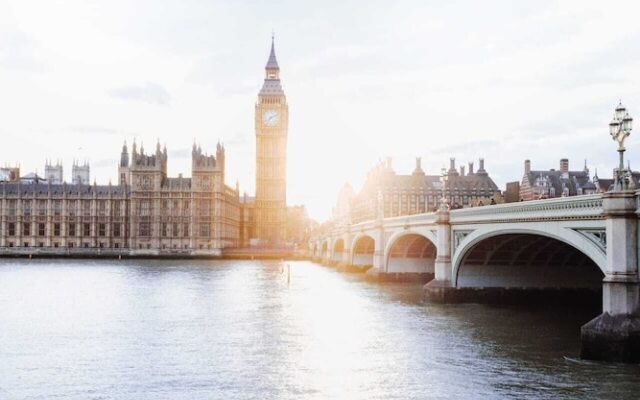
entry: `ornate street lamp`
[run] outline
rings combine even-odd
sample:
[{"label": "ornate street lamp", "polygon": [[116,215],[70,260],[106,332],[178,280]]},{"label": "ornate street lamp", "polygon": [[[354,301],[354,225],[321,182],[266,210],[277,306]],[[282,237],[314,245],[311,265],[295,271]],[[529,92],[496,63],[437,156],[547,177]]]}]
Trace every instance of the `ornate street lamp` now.
[{"label": "ornate street lamp", "polygon": [[620,102],[618,106],[616,107],[613,119],[610,123],[609,126],[610,135],[614,141],[618,142],[619,162],[619,167],[615,171],[615,177],[614,190],[626,190],[628,187],[628,179],[631,179],[631,171],[627,171],[624,166],[624,162],[623,155],[625,151],[624,142],[631,132],[632,128],[632,119],[622,103]]}]

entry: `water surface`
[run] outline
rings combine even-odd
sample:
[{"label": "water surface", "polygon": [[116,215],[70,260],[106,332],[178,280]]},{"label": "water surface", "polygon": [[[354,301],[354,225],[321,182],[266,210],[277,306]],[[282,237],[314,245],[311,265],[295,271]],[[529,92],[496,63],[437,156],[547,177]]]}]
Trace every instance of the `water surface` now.
[{"label": "water surface", "polygon": [[291,282],[280,262],[256,261],[161,261],[1,260],[0,273],[0,399],[328,399],[599,398],[636,399],[640,390],[640,366],[579,361],[579,327],[595,315],[593,310],[425,304],[421,302],[420,285],[400,284],[379,285],[308,262],[291,262]]}]

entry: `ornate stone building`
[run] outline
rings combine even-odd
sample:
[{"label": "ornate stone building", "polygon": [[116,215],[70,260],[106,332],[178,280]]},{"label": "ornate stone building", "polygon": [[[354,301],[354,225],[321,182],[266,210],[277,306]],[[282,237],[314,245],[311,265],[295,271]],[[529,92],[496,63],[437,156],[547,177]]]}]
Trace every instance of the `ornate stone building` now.
[{"label": "ornate stone building", "polygon": [[255,213],[255,238],[260,246],[279,247],[284,245],[287,230],[286,167],[288,123],[288,104],[281,83],[279,75],[280,69],[275,55],[274,42],[272,37],[271,51],[265,69],[265,77],[263,85],[258,95],[258,100],[255,106],[256,162],[256,190],[255,203],[251,206]]},{"label": "ornate stone building", "polygon": [[519,193],[520,199],[524,201],[550,198],[571,196],[596,193],[597,189],[596,184],[590,180],[589,170],[586,165],[582,170],[572,171],[569,170],[569,160],[565,158],[560,160],[558,171],[554,169],[546,170],[532,170],[530,160],[525,160],[524,165],[524,174],[519,189]]},{"label": "ornate stone building", "polygon": [[44,179],[36,175],[19,178],[19,170],[0,169],[0,252],[31,253],[36,248],[53,254],[93,252],[97,249],[104,253],[140,255],[219,255],[223,248],[257,246],[277,248],[285,246],[288,236],[303,236],[304,230],[299,223],[287,232],[287,215],[300,216],[303,212],[298,209],[287,210],[286,189],[286,165],[288,122],[288,104],[280,82],[279,69],[272,37],[271,50],[265,69],[265,78],[255,106],[256,158],[256,197],[239,196],[238,185],[234,188],[225,185],[225,148],[218,143],[215,154],[207,155],[195,143],[192,150],[191,177],[167,177],[168,152],[159,145],[150,155],[134,143],[130,155],[127,146],[123,146],[118,165],[118,181],[116,185],[90,185],[90,165],[73,162],[70,185],[64,182],[62,163],[46,164]]},{"label": "ornate stone building", "polygon": [[240,209],[238,190],[224,184],[225,148],[218,143],[215,155],[207,155],[195,144],[192,151],[192,178],[167,177],[167,151],[158,144],[155,153],[147,154],[134,143],[130,158],[126,144],[122,148],[118,169],[119,175],[118,185],[89,185],[82,183],[44,183],[0,182],[0,251],[7,253],[26,253],[39,252],[55,254],[82,254],[86,251],[102,254],[144,255],[220,255],[223,248],[239,246]]},{"label": "ornate stone building", "polygon": [[[454,158],[450,159],[450,168],[439,175],[426,175],[421,166],[421,159],[417,157],[415,169],[410,175],[399,175],[393,170],[390,159],[380,163],[369,172],[363,188],[348,201],[344,197],[350,192],[350,188],[343,189],[336,209],[341,221],[349,221],[353,223],[375,219],[379,207],[383,213],[384,217],[390,217],[422,213],[436,210],[444,195],[453,208],[489,205],[492,201],[498,203],[502,202],[502,195],[497,186],[488,174],[484,167],[484,160],[480,159],[478,171],[474,171],[473,163],[469,163],[469,169],[466,173],[464,165],[457,171]],[[349,215],[344,215],[347,208]],[[443,191],[443,180],[445,184]]]}]

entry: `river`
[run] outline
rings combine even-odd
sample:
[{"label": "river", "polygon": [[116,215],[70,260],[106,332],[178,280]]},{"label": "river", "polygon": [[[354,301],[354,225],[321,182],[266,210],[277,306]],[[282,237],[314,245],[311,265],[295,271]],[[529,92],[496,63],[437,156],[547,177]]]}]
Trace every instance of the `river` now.
[{"label": "river", "polygon": [[502,307],[482,305],[440,305],[422,303],[420,284],[376,284],[307,261],[289,262],[292,274],[289,282],[286,266],[274,261],[38,260],[0,260],[0,399],[431,399],[504,398],[594,398],[637,399],[640,392],[640,366],[580,361],[579,327],[598,313],[594,310],[559,307]]}]

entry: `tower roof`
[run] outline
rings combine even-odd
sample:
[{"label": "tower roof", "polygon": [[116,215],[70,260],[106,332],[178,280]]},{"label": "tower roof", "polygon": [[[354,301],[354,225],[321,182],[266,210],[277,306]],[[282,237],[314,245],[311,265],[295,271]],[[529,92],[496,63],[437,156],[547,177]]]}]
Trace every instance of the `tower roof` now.
[{"label": "tower roof", "polygon": [[279,66],[276,58],[275,51],[274,41],[274,37],[272,34],[272,41],[270,53],[265,69],[275,69],[279,70]]}]

